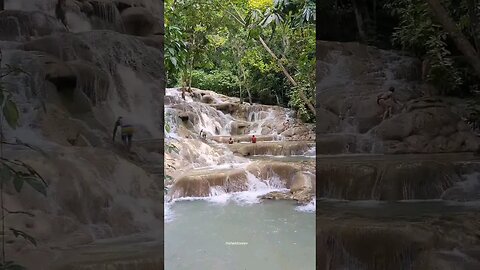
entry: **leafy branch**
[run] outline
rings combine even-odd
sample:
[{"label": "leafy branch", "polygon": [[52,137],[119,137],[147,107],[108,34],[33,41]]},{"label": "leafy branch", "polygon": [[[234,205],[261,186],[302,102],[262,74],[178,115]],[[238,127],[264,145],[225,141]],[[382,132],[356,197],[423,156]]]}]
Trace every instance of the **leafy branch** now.
[{"label": "leafy branch", "polygon": [[[1,114],[0,119],[0,200],[1,222],[1,233],[3,236],[1,242],[1,255],[0,270],[24,270],[24,267],[12,261],[7,261],[6,250],[5,246],[6,242],[6,220],[8,215],[16,214],[20,214],[34,217],[34,215],[26,211],[18,210],[14,211],[7,209],[5,205],[4,194],[6,186],[11,184],[18,193],[20,193],[25,183],[38,192],[46,196],[48,184],[36,170],[24,162],[16,159],[12,160],[4,157],[3,148],[4,144],[11,145],[20,145],[25,146],[33,150],[39,151],[28,144],[24,143],[17,139],[15,143],[9,143],[5,141],[3,129],[3,119],[13,129],[17,128],[20,115],[17,106],[13,99],[13,95],[5,88],[2,79],[10,75],[15,75],[26,72],[22,69],[18,67],[6,64],[4,69],[2,66],[3,57],[1,49],[0,51],[0,109]],[[22,238],[37,247],[36,239],[25,232],[9,226],[8,230],[17,238]]]}]

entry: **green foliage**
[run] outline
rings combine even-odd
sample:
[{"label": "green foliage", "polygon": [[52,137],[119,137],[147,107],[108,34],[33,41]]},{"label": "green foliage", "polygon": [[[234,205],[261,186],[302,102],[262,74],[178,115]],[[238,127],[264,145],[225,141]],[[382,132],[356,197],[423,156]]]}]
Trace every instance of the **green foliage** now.
[{"label": "green foliage", "polygon": [[249,8],[256,9],[265,9],[273,5],[273,0],[248,0],[248,4]]},{"label": "green foliage", "polygon": [[[25,183],[36,191],[47,197],[47,184],[43,178],[29,165],[19,160],[9,160],[0,155],[0,176],[1,198],[0,205],[2,213],[2,219],[4,223],[8,215],[13,214],[19,214],[34,217],[31,213],[23,211],[11,211],[6,208],[4,203],[3,194],[5,187],[11,183],[17,192],[21,192]],[[4,119],[11,128],[17,128],[20,115],[17,106],[12,97],[11,93],[7,91],[0,80],[0,110]],[[0,266],[0,270],[24,270],[26,268],[11,261],[6,261],[5,254],[5,250],[3,250],[2,255]],[[18,229],[10,227],[9,230],[16,238],[21,238],[37,247],[36,239],[27,233]],[[26,73],[21,68],[13,66],[6,65],[6,69],[2,69],[0,75],[0,79],[13,74]],[[2,122],[0,122],[0,133],[2,134],[0,143],[4,145],[3,128]],[[5,227],[2,224],[2,235],[6,235]],[[2,237],[3,247],[6,241],[5,237]],[[1,52],[0,50],[0,67],[1,65]]]},{"label": "green foliage", "polygon": [[21,192],[22,189],[25,183],[26,184],[38,192],[47,197],[47,183],[39,176],[37,172],[33,170],[30,166],[20,161],[14,161],[7,159],[0,159],[0,174],[2,178],[2,182],[4,185],[12,182],[14,187],[17,192]]},{"label": "green foliage", "polygon": [[[427,76],[428,80],[444,93],[451,94],[459,93],[461,89],[466,87],[467,77],[469,73],[466,67],[460,67],[462,66],[458,60],[459,53],[449,37],[448,33],[444,31],[442,26],[436,20],[431,11],[429,6],[425,1],[415,0],[401,0],[395,1],[391,0],[385,7],[391,11],[393,16],[398,17],[399,21],[394,33],[393,34],[393,43],[399,45],[402,49],[412,51],[416,54],[430,63],[431,67]],[[441,2],[446,9],[450,11],[452,18],[463,33],[473,44],[477,29],[473,29],[471,13],[469,11],[468,1],[465,0],[459,1],[446,0]],[[477,18],[480,19],[477,13]]]},{"label": "green foliage", "polygon": [[164,48],[165,56],[165,62],[166,72],[169,76],[168,77],[167,85],[170,86],[176,83],[175,77],[178,73],[179,67],[185,66],[186,61],[187,45],[183,40],[183,33],[179,27],[174,26],[167,24],[166,27],[165,50]]},{"label": "green foliage", "polygon": [[9,125],[10,127],[15,128],[16,128],[18,123],[19,117],[19,112],[16,105],[13,101],[11,95],[2,88],[0,86],[0,103],[2,115]]},{"label": "green foliage", "polygon": [[24,239],[29,242],[35,246],[37,246],[37,242],[36,242],[35,238],[34,238],[28,234],[23,231],[12,228],[9,228],[12,233],[13,233],[16,238],[20,237]]},{"label": "green foliage", "polygon": [[206,72],[202,70],[194,70],[192,73],[192,84],[199,88],[204,89],[208,89],[220,93],[228,95],[237,95],[239,90],[238,83],[238,77],[228,70],[214,70],[210,72]]},{"label": "green foliage", "polygon": [[[292,93],[301,89],[309,92],[307,96],[314,96],[314,88],[309,86],[315,82],[308,82],[308,78],[314,78],[315,66],[310,63],[307,69],[301,61],[315,57],[314,37],[315,33],[315,2],[310,0],[258,0],[254,1],[242,0],[210,0],[202,1],[186,0],[174,1],[166,1],[166,25],[175,29],[175,33],[166,36],[166,55],[169,86],[184,86],[190,83],[194,87],[216,91],[227,95],[245,98],[250,95],[253,102],[268,104],[291,105],[296,109],[302,107],[301,102],[290,102]],[[272,51],[279,57],[281,62],[289,72],[303,86],[296,88],[287,80],[278,63],[259,42],[260,36],[264,39]],[[181,40],[186,42],[186,50],[179,50],[175,46]],[[176,60],[177,66],[172,63],[173,56]],[[314,119],[309,111],[310,119]]]},{"label": "green foliage", "polygon": [[423,1],[415,0],[402,0],[393,2],[388,7],[392,10],[394,14],[400,18],[399,25],[395,30],[393,37],[394,43],[399,45],[403,48],[413,50],[427,59],[432,66],[428,75],[428,79],[438,87],[447,90],[457,90],[462,83],[462,79],[459,72],[455,68],[447,42],[447,33],[443,30],[441,26],[432,19],[428,4]]}]

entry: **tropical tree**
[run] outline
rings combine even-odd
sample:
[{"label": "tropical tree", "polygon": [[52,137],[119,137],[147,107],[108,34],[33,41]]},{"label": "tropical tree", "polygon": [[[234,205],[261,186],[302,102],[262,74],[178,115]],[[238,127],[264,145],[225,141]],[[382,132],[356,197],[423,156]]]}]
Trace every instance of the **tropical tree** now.
[{"label": "tropical tree", "polygon": [[[225,94],[238,96],[243,100],[246,96],[249,102],[258,102],[285,106],[289,105],[300,111],[304,118],[310,120],[314,119],[314,70],[315,48],[310,45],[314,44],[315,5],[313,1],[304,1],[232,0],[225,1],[215,0],[198,1],[185,0],[167,2],[167,8],[172,14],[166,13],[167,27],[174,27],[181,33],[166,41],[166,57],[175,60],[166,62],[170,65],[168,73],[169,85],[204,87]],[[311,66],[304,68],[305,62],[299,62],[306,59]],[[187,44],[181,46],[181,39]],[[177,62],[176,69],[171,62]],[[179,51],[179,47],[187,48]]]},{"label": "tropical tree", "polygon": [[392,14],[400,19],[393,35],[393,41],[403,49],[414,51],[424,62],[425,77],[440,89],[442,93],[454,94],[466,92],[471,92],[472,88],[478,87],[480,79],[480,57],[478,43],[479,32],[478,23],[480,7],[479,2],[470,0],[454,1],[449,0],[441,1],[400,0],[390,2],[386,4],[387,9],[392,11]]}]

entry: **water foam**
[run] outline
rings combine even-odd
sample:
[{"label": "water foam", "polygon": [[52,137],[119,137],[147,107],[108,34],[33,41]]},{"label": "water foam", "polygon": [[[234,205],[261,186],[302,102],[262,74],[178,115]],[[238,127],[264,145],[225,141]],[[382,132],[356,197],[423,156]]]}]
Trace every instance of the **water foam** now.
[{"label": "water foam", "polygon": [[316,198],[314,197],[308,204],[299,206],[298,206],[294,209],[301,212],[305,212],[312,213],[316,212]]},{"label": "water foam", "polygon": [[172,203],[166,202],[164,202],[164,221],[166,222],[170,222],[174,220],[175,216],[174,211],[172,209]]}]

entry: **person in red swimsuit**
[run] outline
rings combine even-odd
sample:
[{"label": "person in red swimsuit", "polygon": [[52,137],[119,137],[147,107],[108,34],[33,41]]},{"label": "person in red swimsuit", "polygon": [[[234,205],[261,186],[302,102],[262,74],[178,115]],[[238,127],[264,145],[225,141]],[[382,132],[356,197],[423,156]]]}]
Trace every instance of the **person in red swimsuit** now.
[{"label": "person in red swimsuit", "polygon": [[256,139],[255,135],[252,135],[251,141],[252,143],[256,143]]}]

